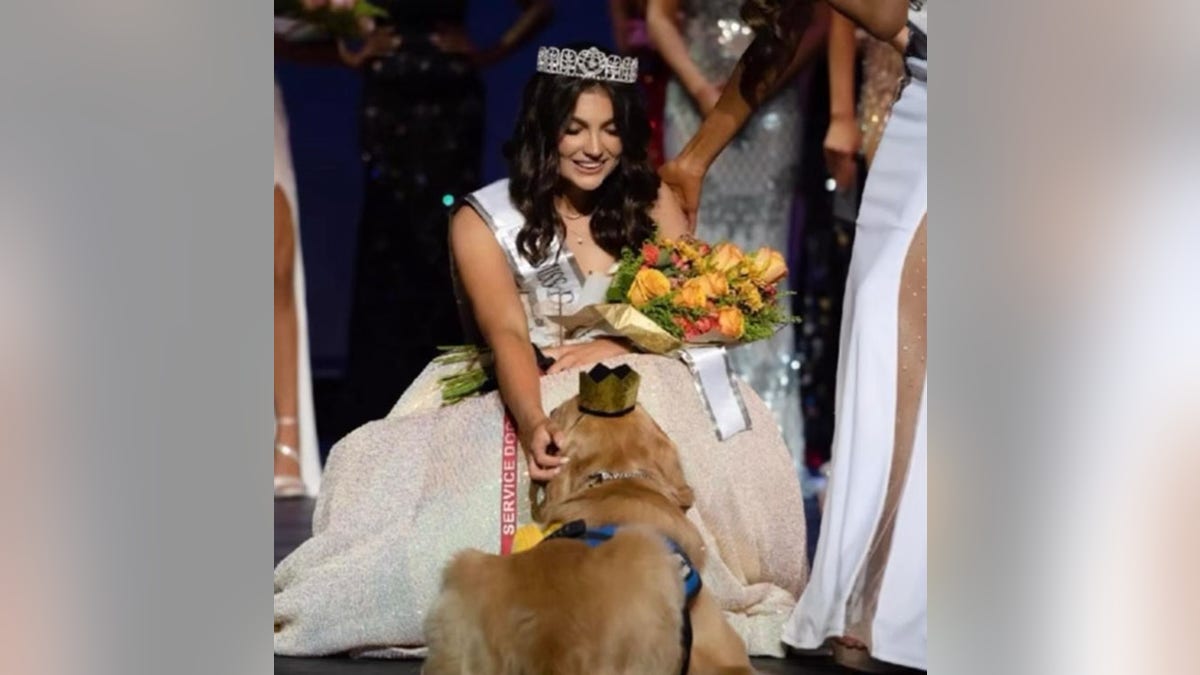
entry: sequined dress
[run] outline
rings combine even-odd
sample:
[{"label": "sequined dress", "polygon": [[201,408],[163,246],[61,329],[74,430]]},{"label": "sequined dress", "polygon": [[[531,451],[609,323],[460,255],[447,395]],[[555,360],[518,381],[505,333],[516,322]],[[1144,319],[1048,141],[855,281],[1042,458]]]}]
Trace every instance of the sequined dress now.
[{"label": "sequined dress", "polygon": [[[277,566],[274,580],[275,654],[313,656],[345,652],[382,657],[414,656],[422,654],[424,613],[435,599],[443,566],[455,552],[470,546],[494,554],[500,550],[504,524],[504,406],[495,392],[442,408],[438,379],[454,367],[431,363],[407,390],[387,417],[364,425],[340,441],[330,453],[313,517],[313,535]],[[609,367],[626,362],[641,374],[640,403],[679,448],[683,469],[697,499],[687,516],[698,526],[710,555],[702,576],[752,654],[782,656],[781,630],[807,580],[803,502],[787,450],[764,403],[744,383],[739,386],[752,427],[720,442],[686,365],[668,356],[631,355],[604,361]],[[559,334],[547,317],[546,290],[554,291],[575,268],[568,252],[532,266],[516,254],[515,235],[521,221],[508,200],[507,180],[473,193],[467,200],[492,228],[508,256],[526,311],[531,339],[544,347],[554,344]],[[578,369],[541,378],[543,401],[547,411],[578,392]],[[518,522],[529,522],[528,481],[521,452],[516,490]]]},{"label": "sequined dress", "polygon": [[[802,116],[797,101],[798,87],[791,84],[759,109],[735,139],[721,153],[707,173],[703,187],[696,235],[709,241],[729,240],[744,248],[771,247],[786,254],[790,249],[794,195],[799,175]],[[798,468],[803,458],[804,442],[798,374],[799,364],[792,327],[779,331],[771,340],[740,347],[732,352],[733,367],[771,407]],[[711,83],[724,83],[753,37],[750,28],[739,23],[740,0],[685,0],[683,31],[691,57]],[[702,118],[690,95],[676,79],[668,84],[664,134],[667,157],[675,157],[698,129]]]},{"label": "sequined dress", "polygon": [[465,24],[466,0],[395,0],[380,3],[389,13],[388,23],[404,41],[396,54],[370,60],[364,67],[360,130],[365,192],[358,236],[348,347],[345,420],[347,428],[385,416],[401,391],[418,374],[440,344],[461,343],[449,270],[446,198],[466,194],[480,184],[484,115],[484,91],[477,71],[464,56],[445,54],[431,44],[428,36],[439,26]]},{"label": "sequined dress", "polygon": [[858,118],[861,132],[863,153],[869,162],[873,159],[904,75],[904,61],[897,49],[860,31],[858,40],[862,66],[862,80],[859,90]]}]

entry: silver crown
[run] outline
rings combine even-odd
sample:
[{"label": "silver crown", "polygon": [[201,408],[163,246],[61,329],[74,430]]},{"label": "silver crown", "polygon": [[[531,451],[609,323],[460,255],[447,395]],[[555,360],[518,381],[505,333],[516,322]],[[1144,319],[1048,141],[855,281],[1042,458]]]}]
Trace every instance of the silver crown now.
[{"label": "silver crown", "polygon": [[633,57],[622,57],[615,55],[608,55],[593,46],[580,52],[568,48],[542,47],[538,50],[537,71],[543,73],[589,79],[610,81],[624,83],[634,83],[637,79],[638,60]]}]

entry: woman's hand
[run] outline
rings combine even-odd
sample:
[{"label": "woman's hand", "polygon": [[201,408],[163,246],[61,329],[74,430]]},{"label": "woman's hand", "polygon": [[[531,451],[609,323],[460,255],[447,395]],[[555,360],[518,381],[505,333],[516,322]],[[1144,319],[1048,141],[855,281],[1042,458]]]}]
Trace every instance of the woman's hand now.
[{"label": "woman's hand", "polygon": [[547,371],[547,374],[554,374],[569,369],[591,365],[605,359],[632,353],[632,350],[621,342],[606,338],[599,338],[589,342],[546,349],[544,353],[556,361]]},{"label": "woman's hand", "polygon": [[828,170],[836,182],[838,192],[845,191],[855,184],[857,172],[857,156],[862,146],[862,135],[856,119],[851,116],[840,115],[832,117],[824,142],[824,152]]},{"label": "woman's hand", "polygon": [[565,436],[549,418],[544,417],[540,421],[521,429],[522,447],[525,449],[530,478],[535,481],[545,482],[551,479],[561,471],[561,466],[569,462],[569,458],[557,454],[565,444]]},{"label": "woman's hand", "polygon": [[359,68],[370,59],[389,55],[395,53],[400,47],[403,41],[401,37],[396,35],[393,29],[389,27],[381,27],[370,31],[364,39],[363,44],[358,51],[351,51],[342,40],[338,40],[338,51],[344,63],[353,68]]}]

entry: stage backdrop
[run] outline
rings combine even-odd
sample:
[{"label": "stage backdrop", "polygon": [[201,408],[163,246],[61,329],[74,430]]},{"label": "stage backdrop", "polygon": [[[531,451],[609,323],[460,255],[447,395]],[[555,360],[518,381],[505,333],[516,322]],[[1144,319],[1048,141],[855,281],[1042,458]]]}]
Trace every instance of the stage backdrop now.
[{"label": "stage backdrop", "polygon": [[[315,378],[339,378],[344,367],[356,233],[361,203],[362,171],[357,144],[357,103],[361,85],[357,73],[346,68],[310,66],[277,61],[274,74],[284,93],[291,129],[291,141],[299,194],[301,231],[306,275],[311,353]],[[612,30],[604,0],[558,0],[554,20],[533,42],[504,62],[484,72],[488,111],[484,157],[484,180],[490,182],[507,174],[499,149],[514,125],[522,87],[534,68],[537,45],[585,40],[612,48]],[[477,0],[470,5],[469,28],[476,45],[491,45],[518,14],[517,2],[501,0]]]}]

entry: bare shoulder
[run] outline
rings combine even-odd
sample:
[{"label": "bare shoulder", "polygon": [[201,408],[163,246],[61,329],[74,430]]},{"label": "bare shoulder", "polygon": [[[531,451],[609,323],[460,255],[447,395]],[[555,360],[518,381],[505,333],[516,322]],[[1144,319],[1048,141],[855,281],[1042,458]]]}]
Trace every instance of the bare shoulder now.
[{"label": "bare shoulder", "polygon": [[485,234],[490,234],[487,224],[476,210],[469,205],[464,205],[451,216],[449,233],[452,241],[468,241],[473,240]]},{"label": "bare shoulder", "polygon": [[670,238],[676,238],[688,233],[687,220],[682,208],[673,191],[664,183],[660,183],[656,200],[650,211],[650,215],[657,225],[662,236]]}]

